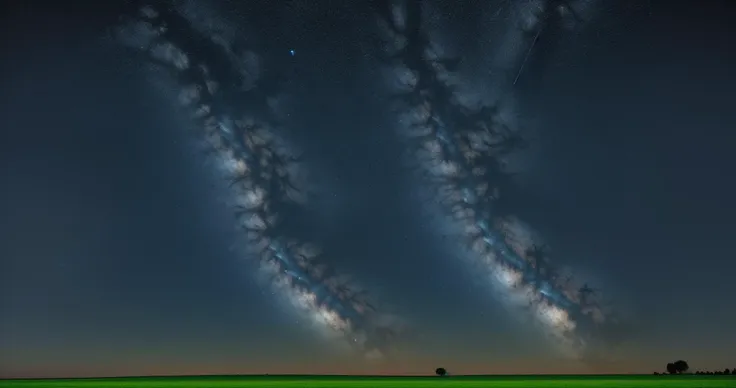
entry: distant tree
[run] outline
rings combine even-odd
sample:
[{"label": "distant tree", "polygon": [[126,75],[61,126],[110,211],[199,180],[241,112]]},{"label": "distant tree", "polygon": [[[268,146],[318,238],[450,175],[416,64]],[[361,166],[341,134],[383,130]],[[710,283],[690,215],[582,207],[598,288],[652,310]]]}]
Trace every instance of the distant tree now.
[{"label": "distant tree", "polygon": [[724,375],[728,375],[733,374],[733,371],[732,371],[727,368],[724,371]]},{"label": "distant tree", "polygon": [[683,360],[679,360],[675,362],[674,361],[674,366],[677,373],[685,373],[689,370],[689,366],[687,362]]},{"label": "distant tree", "polygon": [[659,373],[657,372],[653,372],[653,375],[659,375]]},{"label": "distant tree", "polygon": [[674,364],[675,363],[669,363],[666,365],[666,369],[669,374],[676,374],[677,372],[677,370]]},{"label": "distant tree", "polygon": [[440,367],[435,370],[435,372],[438,376],[442,377],[447,375],[447,372],[445,368]]}]

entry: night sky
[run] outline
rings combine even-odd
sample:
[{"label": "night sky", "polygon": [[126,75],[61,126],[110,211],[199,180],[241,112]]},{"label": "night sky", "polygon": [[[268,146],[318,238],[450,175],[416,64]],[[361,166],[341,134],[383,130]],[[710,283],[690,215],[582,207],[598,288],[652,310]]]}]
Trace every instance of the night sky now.
[{"label": "night sky", "polygon": [[[526,68],[515,90],[519,120],[533,130],[533,145],[520,162],[519,192],[513,198],[516,214],[542,235],[554,252],[554,259],[603,292],[627,317],[630,331],[611,360],[590,365],[561,357],[533,327],[522,324],[440,246],[432,223],[421,216],[411,194],[414,184],[402,164],[402,145],[395,135],[377,79],[383,76],[370,56],[376,20],[366,3],[345,6],[336,1],[249,2],[212,9],[237,9],[228,23],[242,23],[242,34],[254,32],[272,52],[283,51],[280,67],[289,96],[289,126],[284,132],[304,150],[318,190],[314,200],[290,224],[331,252],[331,261],[408,322],[412,332],[386,360],[370,361],[338,350],[255,280],[253,266],[240,256],[232,214],[223,201],[225,185],[187,139],[194,124],[151,81],[141,67],[104,34],[119,10],[115,5],[70,9],[27,2],[4,14],[0,102],[0,377],[145,375],[154,374],[321,373],[427,374],[442,365],[452,373],[650,373],[683,358],[695,369],[734,368],[736,271],[732,242],[736,226],[736,188],[731,171],[736,164],[736,100],[734,7],[723,1],[683,2],[657,1],[601,6],[592,27],[570,34],[543,61]],[[457,42],[467,63],[477,64],[470,73],[483,80],[483,55],[495,47],[484,39],[480,5],[468,1],[457,7],[440,4],[448,42]]]}]

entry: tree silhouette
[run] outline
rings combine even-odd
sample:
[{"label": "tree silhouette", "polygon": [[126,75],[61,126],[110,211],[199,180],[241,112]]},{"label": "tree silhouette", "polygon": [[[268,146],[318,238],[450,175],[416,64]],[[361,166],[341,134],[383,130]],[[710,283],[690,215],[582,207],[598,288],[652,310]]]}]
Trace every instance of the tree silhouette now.
[{"label": "tree silhouette", "polygon": [[674,363],[669,363],[666,365],[666,369],[669,374],[675,374],[677,373],[677,369],[675,367]]},{"label": "tree silhouette", "polygon": [[435,371],[436,374],[441,377],[446,376],[447,372],[445,368],[439,367],[441,368],[437,368]]},{"label": "tree silhouette", "polygon": [[677,373],[684,373],[688,371],[689,370],[689,366],[687,362],[683,360],[679,360],[674,363],[674,366]]}]

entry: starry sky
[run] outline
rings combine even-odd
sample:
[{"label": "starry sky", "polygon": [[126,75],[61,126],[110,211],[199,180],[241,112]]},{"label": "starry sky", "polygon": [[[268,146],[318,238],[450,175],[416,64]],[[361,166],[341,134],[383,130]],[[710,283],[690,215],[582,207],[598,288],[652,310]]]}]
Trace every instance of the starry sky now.
[{"label": "starry sky", "polygon": [[[114,5],[67,9],[28,2],[3,15],[0,162],[0,377],[93,376],[166,374],[329,373],[426,374],[443,365],[452,373],[649,373],[680,357],[698,369],[734,368],[736,271],[731,243],[736,226],[736,185],[728,176],[736,161],[735,76],[734,30],[726,1],[659,2],[602,7],[596,27],[559,46],[543,65],[531,65],[518,88],[519,115],[535,130],[534,145],[525,158],[515,201],[518,215],[535,228],[553,248],[556,260],[604,291],[630,319],[633,332],[615,360],[592,367],[557,356],[540,333],[518,322],[443,251],[432,244],[431,225],[420,217],[406,194],[412,185],[401,165],[402,148],[392,131],[373,80],[381,75],[366,57],[374,20],[367,6],[325,0],[311,8],[297,1],[279,5],[251,2],[240,7],[244,15],[256,13],[262,17],[246,28],[260,30],[272,47],[284,47],[283,70],[292,98],[289,134],[310,156],[320,190],[307,219],[293,221],[334,253],[335,264],[354,275],[378,297],[413,324],[414,332],[390,360],[375,363],[338,353],[297,316],[275,301],[253,278],[248,265],[233,250],[233,218],[223,203],[220,183],[202,157],[194,153],[184,133],[191,123],[154,90],[137,65],[101,35],[117,14]],[[469,58],[490,46],[472,40],[481,35],[476,2],[463,2],[459,8],[445,6],[447,29]]]}]

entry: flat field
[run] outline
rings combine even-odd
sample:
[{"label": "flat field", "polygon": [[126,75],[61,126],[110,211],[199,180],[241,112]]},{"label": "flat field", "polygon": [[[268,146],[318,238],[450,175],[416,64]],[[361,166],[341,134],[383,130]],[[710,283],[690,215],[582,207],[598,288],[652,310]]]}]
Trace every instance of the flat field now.
[{"label": "flat field", "polygon": [[225,388],[248,387],[301,388],[332,388],[340,387],[381,388],[420,387],[424,388],[441,387],[476,388],[480,387],[509,388],[525,387],[534,388],[659,388],[671,387],[694,388],[736,388],[736,376],[701,376],[691,375],[679,376],[620,375],[616,376],[456,376],[440,378],[436,377],[380,377],[358,376],[203,376],[181,377],[138,377],[116,378],[73,379],[0,380],[0,388],[169,388]]}]

